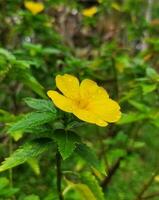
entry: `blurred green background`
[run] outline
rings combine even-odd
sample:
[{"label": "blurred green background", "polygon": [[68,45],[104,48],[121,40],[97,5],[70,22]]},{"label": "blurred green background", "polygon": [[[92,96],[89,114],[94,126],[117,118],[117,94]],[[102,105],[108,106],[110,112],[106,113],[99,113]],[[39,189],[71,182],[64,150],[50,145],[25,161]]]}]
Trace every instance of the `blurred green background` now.
[{"label": "blurred green background", "polygon": [[[94,125],[85,124],[75,128],[78,133],[82,137],[84,142],[94,149],[99,159],[104,163],[107,173],[106,177],[101,177],[96,173],[91,171],[87,165],[76,153],[61,163],[64,176],[62,189],[66,200],[100,200],[100,197],[92,198],[83,197],[82,193],[88,191],[84,186],[91,186],[92,178],[83,180],[84,188],[69,189],[69,179],[76,184],[76,177],[66,172],[70,171],[79,175],[89,170],[97,180],[96,184],[101,185],[106,200],[142,200],[146,199],[159,200],[159,194],[159,69],[159,0],[48,0],[34,1],[42,4],[43,8],[35,13],[35,8],[28,8],[23,0],[0,0],[0,142],[0,158],[1,162],[26,141],[35,137],[38,133],[16,132],[10,136],[7,132],[8,126],[30,110],[24,102],[23,98],[30,97],[47,99],[46,94],[47,90],[55,88],[54,78],[58,74],[66,73],[75,75],[80,79],[89,78],[106,88],[112,98],[119,102],[123,114],[120,121],[105,128],[100,128]],[[55,182],[56,172],[54,167],[55,159],[55,151],[53,147],[39,159],[33,159],[11,170],[0,173],[0,200],[52,200],[57,199]]]}]

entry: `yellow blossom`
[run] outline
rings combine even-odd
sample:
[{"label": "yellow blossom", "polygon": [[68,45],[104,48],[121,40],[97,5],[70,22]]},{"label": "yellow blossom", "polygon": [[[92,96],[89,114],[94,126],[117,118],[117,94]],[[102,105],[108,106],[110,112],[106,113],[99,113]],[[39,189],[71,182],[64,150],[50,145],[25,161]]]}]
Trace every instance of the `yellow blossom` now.
[{"label": "yellow blossom", "polygon": [[32,14],[36,15],[37,14],[44,10],[44,6],[43,3],[30,1],[25,1],[25,3],[24,4],[27,9],[32,12]]},{"label": "yellow blossom", "polygon": [[95,14],[97,13],[97,8],[98,7],[94,6],[83,10],[82,13],[83,15],[87,17],[91,17]]},{"label": "yellow blossom", "polygon": [[47,92],[47,94],[52,100],[55,105],[62,110],[66,112],[72,113],[77,117],[82,120],[91,123],[96,124],[100,126],[105,126],[109,123],[118,121],[121,115],[120,108],[120,107],[117,102],[109,98],[108,94],[104,88],[99,86],[93,81],[89,79],[85,79],[80,83],[79,84],[79,80],[75,77],[71,75],[67,74],[63,75],[57,75],[56,78],[56,84],[57,88],[61,91],[62,94],[56,91],[51,90]]}]

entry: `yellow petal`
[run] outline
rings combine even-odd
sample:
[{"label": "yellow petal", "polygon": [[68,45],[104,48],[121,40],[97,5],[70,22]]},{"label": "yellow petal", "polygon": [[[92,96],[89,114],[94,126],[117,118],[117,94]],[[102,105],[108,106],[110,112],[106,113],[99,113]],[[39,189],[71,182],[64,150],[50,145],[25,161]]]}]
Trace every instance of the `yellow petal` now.
[{"label": "yellow petal", "polygon": [[44,6],[43,3],[30,1],[25,1],[24,4],[27,9],[33,13],[31,14],[37,14],[42,11],[44,10]]},{"label": "yellow petal", "polygon": [[94,6],[83,10],[82,13],[83,15],[87,17],[91,17],[95,14],[97,13],[97,8],[98,7]]},{"label": "yellow petal", "polygon": [[119,120],[121,116],[120,107],[118,104],[118,103],[111,99],[104,100],[100,99],[102,100],[94,101],[90,102],[88,108],[91,112],[98,116],[102,119],[108,122],[115,122]]},{"label": "yellow petal", "polygon": [[47,92],[47,94],[52,100],[55,105],[62,110],[66,112],[72,112],[73,106],[73,102],[71,100],[55,91],[51,90]]},{"label": "yellow petal", "polygon": [[59,90],[67,97],[71,99],[73,99],[78,100],[79,98],[79,82],[77,78],[71,75],[67,74],[63,75],[57,75],[56,78],[56,85]]},{"label": "yellow petal", "polygon": [[73,112],[74,115],[80,119],[87,122],[91,123],[96,124],[103,127],[106,126],[107,126],[107,122],[106,122],[103,120],[99,118],[94,114],[91,112],[87,110],[81,109],[75,109]]},{"label": "yellow petal", "polygon": [[80,85],[80,94],[82,99],[89,99],[91,101],[95,100],[108,99],[109,97],[108,93],[106,91],[103,87],[99,87],[96,82],[93,81],[89,79],[86,79],[82,81]]}]

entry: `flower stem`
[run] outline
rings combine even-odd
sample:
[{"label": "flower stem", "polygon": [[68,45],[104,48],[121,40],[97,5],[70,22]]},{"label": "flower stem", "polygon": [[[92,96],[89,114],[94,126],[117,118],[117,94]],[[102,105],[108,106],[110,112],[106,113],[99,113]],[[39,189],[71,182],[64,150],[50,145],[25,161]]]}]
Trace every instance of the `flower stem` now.
[{"label": "flower stem", "polygon": [[62,179],[61,164],[61,156],[59,152],[58,151],[57,149],[56,158],[56,171],[57,175],[56,173],[57,177],[57,181],[56,179],[57,183],[56,181],[57,185],[57,189],[59,198],[59,200],[63,200],[62,191],[61,187]]}]

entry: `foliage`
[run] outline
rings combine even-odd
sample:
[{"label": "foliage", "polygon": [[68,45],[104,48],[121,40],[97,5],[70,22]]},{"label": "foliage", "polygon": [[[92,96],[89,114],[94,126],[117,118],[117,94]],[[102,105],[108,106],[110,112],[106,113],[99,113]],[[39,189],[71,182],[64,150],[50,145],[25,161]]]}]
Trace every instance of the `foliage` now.
[{"label": "foliage", "polygon": [[42,142],[42,140],[36,140],[29,142],[31,143],[26,144],[22,147],[21,147],[17,150],[8,158],[3,162],[0,168],[0,172],[14,167],[23,163],[32,158],[36,158],[37,157],[49,148],[49,143],[50,145],[51,141],[47,139],[44,140],[44,137]]}]

